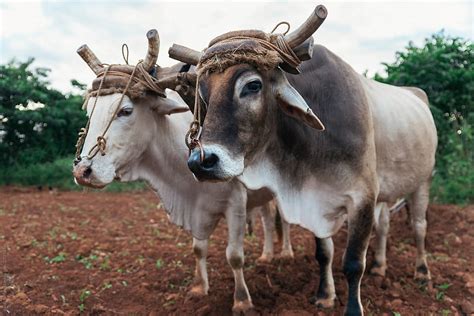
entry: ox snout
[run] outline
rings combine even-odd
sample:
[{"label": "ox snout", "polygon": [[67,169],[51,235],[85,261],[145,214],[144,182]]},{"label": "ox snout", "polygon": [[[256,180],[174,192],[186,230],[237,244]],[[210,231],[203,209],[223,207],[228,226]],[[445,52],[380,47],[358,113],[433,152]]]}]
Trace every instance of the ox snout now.
[{"label": "ox snout", "polygon": [[91,184],[91,179],[92,169],[90,164],[81,163],[74,165],[73,171],[73,175],[77,183],[80,185],[90,186]]},{"label": "ox snout", "polygon": [[84,161],[75,162],[73,169],[73,174],[75,181],[78,185],[85,186],[98,189],[104,188],[107,184],[102,182],[104,181],[99,181],[93,170],[91,161],[86,160]]},{"label": "ox snout", "polygon": [[203,151],[203,158],[201,161],[201,153],[199,149],[193,150],[188,160],[188,167],[193,173],[199,181],[214,180],[222,180],[217,176],[218,172],[219,158],[216,154],[205,149]]}]

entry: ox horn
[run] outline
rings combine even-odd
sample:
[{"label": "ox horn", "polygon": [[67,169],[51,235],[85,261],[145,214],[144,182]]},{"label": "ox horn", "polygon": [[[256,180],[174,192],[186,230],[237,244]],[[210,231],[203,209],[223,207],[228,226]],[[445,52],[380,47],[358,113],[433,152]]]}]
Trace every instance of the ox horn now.
[{"label": "ox horn", "polygon": [[313,33],[317,30],[327,17],[328,11],[324,5],[318,5],[312,13],[302,25],[297,29],[289,34],[285,36],[285,39],[291,48],[295,48],[304,42],[313,35]]},{"label": "ox horn", "polygon": [[150,71],[155,65],[156,64],[159,52],[159,48],[160,42],[159,35],[156,29],[153,29],[148,31],[146,35],[148,39],[148,51],[143,63],[144,68],[148,71]]},{"label": "ox horn", "polygon": [[102,70],[103,66],[99,59],[97,57],[92,51],[86,44],[84,44],[77,49],[77,52],[92,70],[96,75]]},{"label": "ox horn", "polygon": [[187,47],[176,44],[173,44],[168,51],[169,57],[176,60],[180,61],[184,63],[196,66],[199,62],[202,54],[202,52],[197,51]]}]

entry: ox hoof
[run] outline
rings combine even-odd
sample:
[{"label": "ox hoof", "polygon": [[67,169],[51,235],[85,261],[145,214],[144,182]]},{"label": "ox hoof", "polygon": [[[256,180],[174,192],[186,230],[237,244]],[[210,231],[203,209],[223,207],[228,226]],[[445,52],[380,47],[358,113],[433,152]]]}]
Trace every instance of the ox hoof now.
[{"label": "ox hoof", "polygon": [[252,300],[246,300],[244,301],[235,301],[232,309],[233,315],[246,315],[250,313],[250,312],[254,310],[254,307],[251,301]]},{"label": "ox hoof", "polygon": [[273,255],[271,254],[263,254],[256,260],[258,264],[259,263],[270,263],[273,259]]},{"label": "ox hoof", "polygon": [[386,265],[380,265],[376,263],[371,267],[370,272],[370,274],[373,275],[378,276],[385,277],[386,273],[387,267]]},{"label": "ox hoof", "polygon": [[333,298],[316,298],[315,304],[317,308],[328,309],[334,308],[335,304],[335,297]]},{"label": "ox hoof", "polygon": [[416,281],[427,282],[431,281],[431,275],[429,270],[427,266],[425,265],[421,265],[416,268],[414,278]]},{"label": "ox hoof", "polygon": [[294,258],[294,254],[292,250],[293,249],[286,249],[282,250],[280,254],[280,258],[286,260],[290,260]]},{"label": "ox hoof", "polygon": [[206,296],[208,293],[208,289],[207,289],[202,285],[195,285],[188,291],[188,295],[191,297],[197,297],[197,298]]}]

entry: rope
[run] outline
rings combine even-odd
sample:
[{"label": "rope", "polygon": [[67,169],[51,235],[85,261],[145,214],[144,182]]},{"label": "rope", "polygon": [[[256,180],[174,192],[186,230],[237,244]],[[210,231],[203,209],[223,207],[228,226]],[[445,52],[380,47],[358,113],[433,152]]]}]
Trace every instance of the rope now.
[{"label": "rope", "polygon": [[189,150],[189,156],[194,148],[199,147],[200,151],[200,161],[203,162],[204,158],[204,154],[202,145],[200,141],[201,131],[202,133],[201,118],[201,108],[199,100],[200,96],[199,95],[199,82],[200,76],[198,75],[196,82],[195,94],[194,111],[194,119],[190,125],[189,129],[185,136],[185,143]]},{"label": "rope", "polygon": [[[78,132],[79,137],[77,142],[76,145],[76,157],[75,161],[81,161],[80,154],[81,153],[90,124],[91,119],[96,107],[98,97],[94,101],[93,107],[92,109],[85,127],[81,129],[79,133]],[[110,69],[111,66],[108,66],[105,70],[104,75],[100,82],[99,86],[98,91],[101,91],[104,82],[107,74]],[[85,102],[89,102],[89,95],[88,95]]]},{"label": "rope", "polygon": [[218,43],[231,41],[236,40],[245,40],[249,39],[257,41],[260,45],[269,50],[272,50],[277,52],[285,63],[289,64],[291,67],[296,68],[301,64],[301,60],[298,57],[294,52],[285,39],[284,34],[272,34],[270,41],[258,38],[246,36],[237,36],[229,38]]},{"label": "rope", "polygon": [[128,59],[129,57],[129,52],[128,45],[124,43],[122,46],[122,56],[126,64],[129,65]]},{"label": "rope", "polygon": [[270,33],[273,34],[277,28],[281,25],[285,25],[287,26],[287,30],[283,33],[281,34],[285,35],[289,32],[290,28],[290,26],[289,22],[283,21],[281,22],[279,22],[273,29]]}]

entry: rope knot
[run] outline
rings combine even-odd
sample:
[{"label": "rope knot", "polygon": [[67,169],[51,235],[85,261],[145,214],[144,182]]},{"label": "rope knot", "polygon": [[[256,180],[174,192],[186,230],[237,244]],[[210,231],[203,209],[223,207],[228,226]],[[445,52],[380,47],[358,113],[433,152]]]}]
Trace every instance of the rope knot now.
[{"label": "rope knot", "polygon": [[204,154],[202,146],[199,139],[200,139],[202,128],[199,122],[200,121],[194,120],[190,125],[190,127],[185,137],[185,143],[189,150],[189,155],[191,154],[192,150],[193,150],[197,147],[199,147],[200,151],[200,161],[202,162],[204,159]]},{"label": "rope knot", "polygon": [[97,145],[98,149],[102,156],[106,155],[105,154],[106,144],[106,139],[102,136],[98,136],[97,139]]}]

